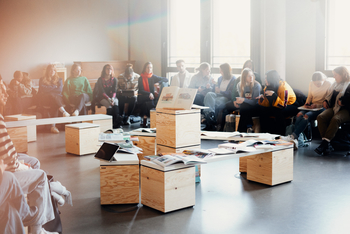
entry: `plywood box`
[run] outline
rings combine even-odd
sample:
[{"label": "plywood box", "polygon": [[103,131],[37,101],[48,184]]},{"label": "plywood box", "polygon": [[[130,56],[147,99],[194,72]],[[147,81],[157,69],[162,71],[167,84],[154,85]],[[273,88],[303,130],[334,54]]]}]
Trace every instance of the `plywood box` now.
[{"label": "plywood box", "polygon": [[[4,120],[7,121],[19,121],[23,120],[36,119],[36,115],[20,114],[16,114],[18,115],[8,115],[4,117]],[[30,126],[27,126],[27,142],[32,142],[37,140],[37,137],[36,126],[34,125]]]},{"label": "plywood box", "polygon": [[11,128],[7,129],[7,131],[12,141],[17,152],[24,153],[28,151],[27,134],[27,127],[14,127],[16,128]]},{"label": "plywood box", "polygon": [[157,144],[171,147],[175,148],[189,146],[200,145],[200,110],[196,109],[190,110],[177,110],[157,109],[156,119],[157,133]]},{"label": "plywood box", "polygon": [[168,171],[162,171],[142,165],[141,168],[141,203],[145,205],[165,213],[183,208],[190,207],[195,205],[195,167],[180,168]]},{"label": "plywood box", "polygon": [[157,154],[163,153],[161,154],[168,153],[180,153],[184,150],[193,150],[198,149],[196,150],[200,149],[201,145],[200,144],[198,145],[184,147],[180,147],[176,148],[165,146],[157,144]]},{"label": "plywood box", "polygon": [[100,166],[100,191],[101,205],[112,204],[122,204],[139,203],[139,165],[115,165],[111,166]]},{"label": "plywood box", "polygon": [[156,128],[156,111],[154,110],[150,110],[150,128]]},{"label": "plywood box", "polygon": [[[276,151],[263,153],[245,157],[247,161],[246,165],[247,179],[253,181],[270,185],[274,185],[286,182],[293,181],[293,148],[288,149],[280,150]],[[240,165],[240,172],[241,170],[241,163]]]},{"label": "plywood box", "polygon": [[106,118],[105,119],[101,119],[88,121],[83,121],[83,123],[90,123],[95,124],[100,126],[100,132],[103,132],[110,129],[113,129],[113,123],[112,116],[106,115],[105,116]]},{"label": "plywood box", "polygon": [[142,157],[149,155],[154,155],[156,154],[155,149],[155,144],[156,138],[152,136],[137,136],[139,140],[140,141],[137,141],[133,142],[134,145],[143,149],[143,153],[139,154],[138,153],[139,160],[143,160],[144,158]]},{"label": "plywood box", "polygon": [[65,132],[66,152],[78,155],[82,155],[96,153],[99,148],[97,144],[98,144],[98,138],[100,131],[99,125],[88,123],[79,123],[77,124],[70,124],[65,126]]}]

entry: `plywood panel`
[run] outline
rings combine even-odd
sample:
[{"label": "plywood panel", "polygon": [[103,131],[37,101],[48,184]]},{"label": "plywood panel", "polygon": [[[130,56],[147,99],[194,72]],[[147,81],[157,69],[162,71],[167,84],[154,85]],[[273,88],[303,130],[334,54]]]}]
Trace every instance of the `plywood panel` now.
[{"label": "plywood panel", "polygon": [[97,144],[98,144],[98,137],[100,132],[100,128],[98,127],[83,129],[72,128],[67,125],[66,124],[65,131],[66,152],[78,155],[82,155],[87,154],[96,153],[99,148]]},{"label": "plywood panel", "polygon": [[143,153],[138,155],[140,161],[144,159],[143,157],[149,155],[155,155],[155,144],[156,138],[154,137],[142,136],[138,136],[139,141],[137,141],[133,142],[135,146],[139,147],[143,149]]},{"label": "plywood panel", "polygon": [[96,124],[100,125],[100,131],[101,133],[107,131],[105,130],[113,129],[113,120],[111,119],[107,119],[103,120],[97,120],[83,121],[83,123],[89,123]]},{"label": "plywood panel", "polygon": [[154,110],[150,110],[150,128],[156,128],[156,111]]},{"label": "plywood panel", "polygon": [[161,154],[168,153],[180,153],[184,150],[186,149],[187,150],[191,150],[200,149],[201,146],[199,145],[191,146],[187,147],[175,148],[170,147],[157,144],[157,154],[163,153]]},{"label": "plywood panel", "polygon": [[24,153],[28,151],[27,134],[27,127],[18,127],[14,128],[11,128],[7,129],[9,135],[15,147],[17,152]]},{"label": "plywood panel", "polygon": [[[4,117],[4,120],[7,121],[18,121],[25,120],[36,119],[36,115],[22,114],[19,114],[15,115],[8,115]],[[31,126],[27,126],[27,142],[31,142],[36,141],[37,137],[36,126],[34,125],[29,125]]]},{"label": "plywood panel", "polygon": [[139,165],[120,165],[116,166],[100,166],[100,191],[101,203],[102,205],[109,204],[120,204],[139,203]]}]

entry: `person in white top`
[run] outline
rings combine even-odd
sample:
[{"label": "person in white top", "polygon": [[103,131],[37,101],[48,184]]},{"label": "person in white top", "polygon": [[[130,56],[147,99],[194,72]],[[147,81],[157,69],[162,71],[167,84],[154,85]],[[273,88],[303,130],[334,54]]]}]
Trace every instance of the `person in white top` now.
[{"label": "person in white top", "polygon": [[188,88],[189,85],[191,80],[191,76],[189,72],[186,70],[186,66],[184,60],[177,60],[176,63],[177,69],[179,72],[175,75],[172,77],[171,81],[170,86],[176,86],[182,88]]},{"label": "person in white top", "polygon": [[332,82],[328,79],[327,79],[326,75],[318,71],[313,74],[312,79],[309,85],[309,89],[308,96],[304,107],[311,110],[304,110],[299,112],[296,117],[295,126],[294,132],[292,134],[285,137],[282,136],[281,139],[288,141],[294,142],[295,148],[298,148],[298,142],[297,140],[301,132],[303,132],[307,126],[309,122],[314,121],[320,113],[321,113],[325,110],[323,107],[323,102],[327,94],[331,91],[330,89]]}]

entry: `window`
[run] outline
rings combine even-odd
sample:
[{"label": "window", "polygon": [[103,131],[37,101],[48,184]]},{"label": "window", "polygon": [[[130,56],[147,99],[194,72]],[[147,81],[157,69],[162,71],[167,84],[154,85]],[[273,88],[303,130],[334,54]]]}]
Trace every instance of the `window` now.
[{"label": "window", "polygon": [[326,3],[327,14],[326,23],[326,47],[325,66],[325,70],[332,70],[336,67],[341,66],[350,66],[350,43],[349,45],[350,37],[350,33],[348,29],[348,22],[347,18],[348,12],[350,8],[350,1],[346,0],[327,0]]},{"label": "window", "polygon": [[243,64],[247,59],[251,58],[250,42],[251,34],[251,0],[163,0],[166,2],[167,18],[166,29],[163,28],[163,36],[164,44],[167,44],[166,51],[163,55],[163,61],[166,65],[166,72],[169,78],[176,70],[175,62],[179,59],[184,59],[190,72],[195,72],[194,68],[198,67],[201,62],[209,62],[213,67],[212,72],[214,77],[219,77],[219,65],[223,63],[228,63],[234,68],[233,73],[240,73]]}]

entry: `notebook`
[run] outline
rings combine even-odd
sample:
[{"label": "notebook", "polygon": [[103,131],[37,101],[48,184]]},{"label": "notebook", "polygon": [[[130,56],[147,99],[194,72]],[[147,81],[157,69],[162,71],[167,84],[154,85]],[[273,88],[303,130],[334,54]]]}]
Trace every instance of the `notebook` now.
[{"label": "notebook", "polygon": [[114,159],[114,154],[116,153],[119,148],[119,145],[117,144],[110,143],[104,142],[98,151],[95,155],[94,157],[98,159],[107,161],[111,162],[112,161],[116,161],[115,157]]}]

